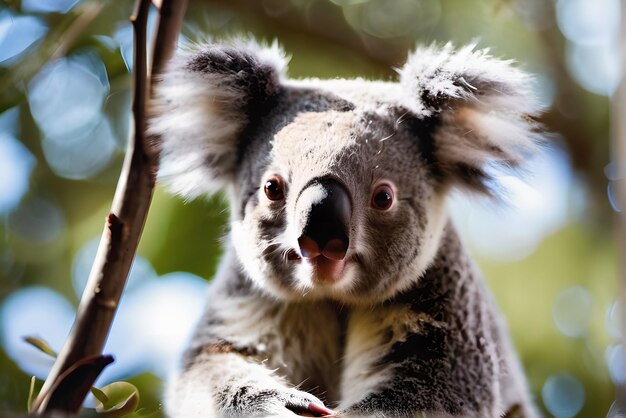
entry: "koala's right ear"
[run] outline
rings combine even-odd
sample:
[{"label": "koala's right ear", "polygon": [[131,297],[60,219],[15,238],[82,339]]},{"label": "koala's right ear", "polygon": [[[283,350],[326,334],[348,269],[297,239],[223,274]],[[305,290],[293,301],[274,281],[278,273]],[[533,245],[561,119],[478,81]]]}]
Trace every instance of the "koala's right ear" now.
[{"label": "koala's right ear", "polygon": [[262,116],[281,89],[281,83],[288,61],[276,42],[269,47],[262,47],[254,42],[233,45],[207,46],[190,51],[179,52],[174,58],[155,88],[155,94],[151,102],[148,134],[157,136],[160,155],[159,178],[164,180],[172,191],[187,198],[193,198],[205,193],[213,193],[234,179],[238,155],[245,145],[241,134],[254,119]]},{"label": "koala's right ear", "polygon": [[520,167],[527,155],[531,155],[537,147],[545,141],[541,126],[534,120],[544,110],[533,90],[533,80],[530,75],[514,67],[511,61],[500,60],[489,55],[489,50],[476,50],[473,44],[455,51],[450,43],[441,48],[434,46],[419,48],[409,56],[407,63],[400,72],[402,85],[408,93],[410,108],[422,119],[432,118],[436,120],[430,146],[433,163],[442,176],[458,185],[487,194],[492,194],[491,184],[493,180],[486,168],[492,166]]}]

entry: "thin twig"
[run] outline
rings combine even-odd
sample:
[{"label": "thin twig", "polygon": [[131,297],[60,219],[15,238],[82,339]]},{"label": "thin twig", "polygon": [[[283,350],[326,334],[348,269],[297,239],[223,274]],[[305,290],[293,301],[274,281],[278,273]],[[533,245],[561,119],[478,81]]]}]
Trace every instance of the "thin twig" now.
[{"label": "thin twig", "polygon": [[[135,32],[133,82],[133,96],[134,134],[130,141],[110,213],[107,218],[95,261],[80,303],[73,328],[35,403],[37,412],[42,415],[55,410],[74,415],[79,409],[86,393],[83,387],[93,382],[75,381],[68,394],[67,385],[59,385],[59,381],[67,377],[67,371],[86,358],[101,354],[131,266],[147,215],[153,192],[158,162],[145,137],[146,119],[146,99],[150,87],[146,59],[146,34],[149,0],[137,0],[131,21]],[[172,9],[175,2],[177,12],[159,16],[157,33],[166,33],[171,40],[179,33],[187,1],[163,0],[160,11]],[[154,69],[162,68],[165,60],[174,52],[175,42],[163,42],[158,36],[153,50],[160,52],[153,57]],[[50,400],[60,396],[72,399],[71,403]],[[54,390],[60,386],[67,389],[60,395]]]},{"label": "thin twig", "polygon": [[163,1],[153,2],[159,8],[160,23],[157,27],[151,54],[152,58],[150,72],[153,76],[161,73],[165,64],[169,61],[176,49],[182,21],[186,8],[187,0],[169,1]]}]

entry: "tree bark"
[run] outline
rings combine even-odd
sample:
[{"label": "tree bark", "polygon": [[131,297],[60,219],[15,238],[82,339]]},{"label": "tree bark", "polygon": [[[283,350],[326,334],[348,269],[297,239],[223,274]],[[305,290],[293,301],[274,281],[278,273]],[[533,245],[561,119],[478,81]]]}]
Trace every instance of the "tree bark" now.
[{"label": "tree bark", "polygon": [[[101,371],[108,363],[101,354],[123,291],[145,222],[152,197],[158,165],[158,157],[146,137],[146,100],[150,91],[150,81],[163,67],[174,52],[186,7],[187,0],[164,0],[158,4],[159,15],[152,55],[152,75],[148,70],[146,56],[147,22],[150,0],[137,0],[131,21],[134,31],[133,103],[134,133],[128,145],[126,156],[110,212],[107,216],[97,255],[79,305],[75,321],[69,336],[32,408],[40,415],[55,411],[71,415],[78,412],[89,389]],[[71,370],[81,370],[80,380]],[[71,379],[72,385],[62,384],[66,379]]]}]

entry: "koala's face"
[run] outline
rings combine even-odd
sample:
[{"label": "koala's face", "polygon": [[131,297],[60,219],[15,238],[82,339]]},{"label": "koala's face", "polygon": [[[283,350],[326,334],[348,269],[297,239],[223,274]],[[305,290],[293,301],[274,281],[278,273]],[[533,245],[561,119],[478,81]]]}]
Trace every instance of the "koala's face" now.
[{"label": "koala's face", "polygon": [[484,167],[495,164],[516,166],[539,139],[532,117],[541,110],[529,89],[531,85],[528,75],[470,46],[454,52],[451,46],[422,48],[414,52],[400,72],[400,83],[358,80],[286,80],[283,71],[287,63],[277,47],[263,48],[249,44],[236,46],[210,46],[178,56],[158,86],[152,105],[150,132],[161,140],[161,175],[173,190],[189,199],[224,187],[231,191],[231,242],[246,275],[259,287],[276,296],[291,299],[329,297],[345,303],[381,302],[417,282],[434,257],[447,221],[444,206],[446,191],[455,186],[488,194],[490,178]]},{"label": "koala's face", "polygon": [[255,170],[242,173],[238,183],[244,186],[234,194],[249,197],[241,202],[242,211],[233,224],[233,243],[248,274],[261,286],[282,297],[295,298],[331,297],[343,302],[366,302],[384,300],[412,283],[420,276],[433,256],[445,221],[442,190],[433,179],[419,148],[419,139],[413,127],[421,122],[403,120],[401,111],[362,111],[357,108],[346,111],[301,112],[246,158],[266,162]]}]

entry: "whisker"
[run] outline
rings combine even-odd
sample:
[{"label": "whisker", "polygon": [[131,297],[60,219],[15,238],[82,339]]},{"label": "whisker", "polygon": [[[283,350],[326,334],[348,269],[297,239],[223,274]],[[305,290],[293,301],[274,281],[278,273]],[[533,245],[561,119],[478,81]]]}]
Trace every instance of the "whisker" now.
[{"label": "whisker", "polygon": [[379,139],[379,142],[383,142],[389,139],[395,135],[395,132],[381,139]]},{"label": "whisker", "polygon": [[405,119],[409,112],[406,112],[404,113],[398,117],[398,118],[395,122],[394,127],[397,132],[399,125],[403,123]]},{"label": "whisker", "polygon": [[264,255],[272,255],[276,252],[282,249],[280,243],[269,243],[263,248],[262,253]]}]

